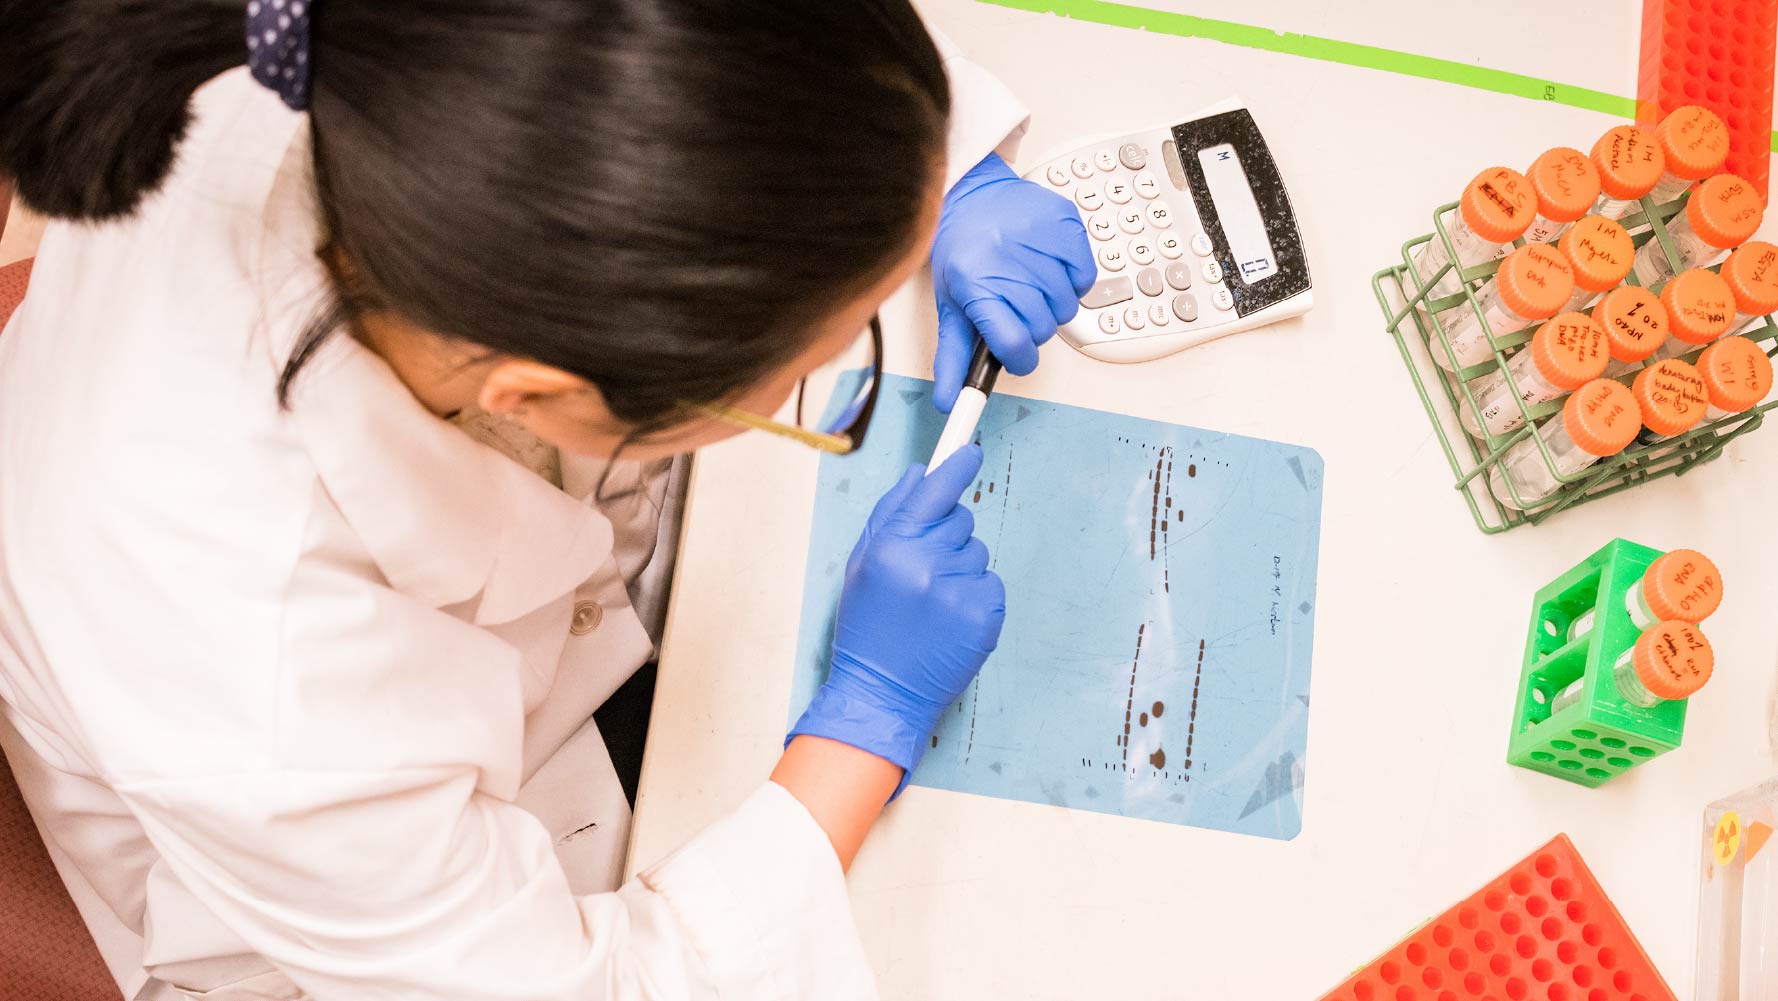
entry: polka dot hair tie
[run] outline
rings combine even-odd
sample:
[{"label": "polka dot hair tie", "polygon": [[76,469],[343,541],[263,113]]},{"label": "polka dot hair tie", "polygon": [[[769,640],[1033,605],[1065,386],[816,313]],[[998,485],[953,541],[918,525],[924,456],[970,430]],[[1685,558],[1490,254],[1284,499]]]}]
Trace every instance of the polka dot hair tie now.
[{"label": "polka dot hair tie", "polygon": [[308,110],[310,99],[310,10],[313,0],[251,0],[246,9],[247,64],[254,79],[277,93],[286,105],[297,111]]}]

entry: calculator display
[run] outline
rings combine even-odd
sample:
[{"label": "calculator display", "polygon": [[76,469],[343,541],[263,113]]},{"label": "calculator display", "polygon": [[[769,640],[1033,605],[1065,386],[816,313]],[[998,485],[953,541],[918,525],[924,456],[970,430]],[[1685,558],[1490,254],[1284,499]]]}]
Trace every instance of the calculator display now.
[{"label": "calculator display", "polygon": [[1250,285],[1274,274],[1279,268],[1247,175],[1232,144],[1224,143],[1199,150],[1198,155],[1208,189],[1242,279]]}]

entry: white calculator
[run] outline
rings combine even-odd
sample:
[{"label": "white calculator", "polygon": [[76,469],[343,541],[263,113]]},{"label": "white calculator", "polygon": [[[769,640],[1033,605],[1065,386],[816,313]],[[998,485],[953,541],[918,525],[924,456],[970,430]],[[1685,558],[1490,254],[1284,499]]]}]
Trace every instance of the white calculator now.
[{"label": "white calculator", "polygon": [[1093,142],[1039,164],[1024,176],[1072,199],[1085,223],[1100,271],[1097,283],[1081,300],[1082,310],[1059,331],[1066,341],[1090,357],[1124,363],[1151,360],[1215,338],[1305,313],[1312,303],[1310,274],[1299,229],[1281,175],[1253,118],[1240,102],[1229,100],[1185,122]]}]

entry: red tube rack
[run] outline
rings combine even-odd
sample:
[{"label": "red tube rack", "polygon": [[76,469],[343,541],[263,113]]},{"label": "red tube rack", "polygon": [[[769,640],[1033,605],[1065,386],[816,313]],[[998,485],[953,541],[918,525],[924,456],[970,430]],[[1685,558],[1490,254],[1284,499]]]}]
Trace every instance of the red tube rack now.
[{"label": "red tube rack", "polygon": [[1724,169],[1751,181],[1764,198],[1767,191],[1774,93],[1775,29],[1778,25],[1778,7],[1769,0],[1644,0],[1638,88],[1638,122],[1652,128],[1673,110],[1686,105],[1701,105],[1720,116],[1730,131],[1730,152]]},{"label": "red tube rack", "polygon": [[1566,835],[1559,835],[1473,895],[1433,919],[1323,997],[1325,1001],[1677,1001]]}]

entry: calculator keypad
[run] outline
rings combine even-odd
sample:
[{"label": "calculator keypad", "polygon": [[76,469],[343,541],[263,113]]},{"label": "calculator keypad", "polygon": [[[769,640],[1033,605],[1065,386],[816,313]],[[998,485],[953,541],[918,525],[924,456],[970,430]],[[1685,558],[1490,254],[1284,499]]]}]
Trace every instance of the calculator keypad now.
[{"label": "calculator keypad", "polygon": [[1078,205],[1096,251],[1101,278],[1080,301],[1085,309],[1098,311],[1093,324],[1108,338],[1130,331],[1162,332],[1200,322],[1200,295],[1193,290],[1193,283],[1201,277],[1213,312],[1202,321],[1215,324],[1231,318],[1233,302],[1209,237],[1198,229],[1195,212],[1172,188],[1164,192],[1141,144],[1130,142],[1079,153],[1047,167],[1043,175],[1051,187]]}]

